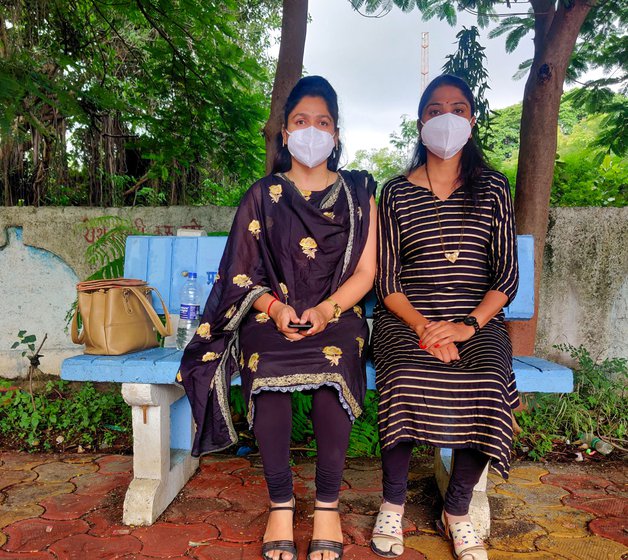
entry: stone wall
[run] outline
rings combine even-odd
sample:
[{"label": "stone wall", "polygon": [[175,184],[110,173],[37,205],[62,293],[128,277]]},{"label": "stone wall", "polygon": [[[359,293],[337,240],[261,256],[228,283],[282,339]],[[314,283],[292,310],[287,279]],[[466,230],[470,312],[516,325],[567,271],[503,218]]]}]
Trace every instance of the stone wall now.
[{"label": "stone wall", "polygon": [[[142,232],[160,235],[173,235],[179,227],[200,228],[207,232],[229,231],[236,209],[220,207],[170,207],[166,208],[126,208],[112,209],[90,208],[0,208],[0,318],[0,376],[13,377],[26,373],[26,363],[19,351],[10,349],[21,329],[42,339],[46,332],[48,336],[43,352],[42,371],[58,373],[62,359],[77,352],[80,348],[73,345],[66,330],[66,315],[74,300],[76,282],[94,271],[85,263],[85,250],[104,234],[104,227],[85,227],[86,220],[107,215],[122,217]],[[567,357],[552,346],[559,343],[584,344],[594,355],[628,357],[628,209],[562,208],[551,210],[540,299],[540,314],[537,339],[537,355],[565,362]]]},{"label": "stone wall", "polygon": [[555,344],[569,343],[575,346],[582,344],[595,356],[608,357],[628,357],[628,208],[558,208],[551,211],[544,256],[544,266],[539,299],[539,320],[537,332],[536,351],[538,355],[564,362],[565,354],[553,348]]},{"label": "stone wall", "polygon": [[63,359],[80,351],[80,347],[72,344],[68,330],[66,316],[75,299],[75,284],[95,271],[85,262],[85,252],[105,231],[104,227],[85,227],[85,221],[108,215],[122,217],[142,232],[159,235],[175,235],[178,228],[200,228],[207,232],[226,232],[230,229],[235,209],[222,207],[175,207],[165,208],[117,208],[111,209],[74,207],[62,208],[28,208],[0,207],[0,377],[12,377],[24,375],[27,370],[27,360],[21,357],[21,349],[10,350],[20,330],[36,335],[39,343],[47,333],[41,365],[42,372],[58,373]]}]

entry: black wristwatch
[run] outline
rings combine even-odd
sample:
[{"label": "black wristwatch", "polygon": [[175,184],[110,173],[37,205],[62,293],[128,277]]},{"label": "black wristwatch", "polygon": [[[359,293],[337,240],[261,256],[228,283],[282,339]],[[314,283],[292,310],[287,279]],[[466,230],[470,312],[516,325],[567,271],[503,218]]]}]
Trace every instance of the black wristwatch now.
[{"label": "black wristwatch", "polygon": [[480,331],[480,327],[477,320],[474,316],[470,315],[465,316],[461,321],[464,325],[471,326],[474,328],[475,332],[474,334],[476,334]]}]

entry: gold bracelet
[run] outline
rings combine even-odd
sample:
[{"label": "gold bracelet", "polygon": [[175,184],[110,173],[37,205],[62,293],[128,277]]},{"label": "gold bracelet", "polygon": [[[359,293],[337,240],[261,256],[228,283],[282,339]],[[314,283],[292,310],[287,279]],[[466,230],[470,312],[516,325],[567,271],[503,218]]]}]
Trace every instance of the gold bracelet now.
[{"label": "gold bracelet", "polygon": [[327,297],[325,301],[329,302],[333,307],[333,314],[332,318],[335,319],[339,318],[342,312],[342,309],[339,304],[332,299]]}]

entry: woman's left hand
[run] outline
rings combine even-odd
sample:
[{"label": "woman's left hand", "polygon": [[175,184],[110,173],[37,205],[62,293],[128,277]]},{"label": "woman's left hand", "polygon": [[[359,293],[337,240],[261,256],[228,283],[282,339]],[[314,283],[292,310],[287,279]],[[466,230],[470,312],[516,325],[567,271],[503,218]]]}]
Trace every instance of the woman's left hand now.
[{"label": "woman's left hand", "polygon": [[460,322],[445,321],[427,322],[420,343],[420,347],[429,350],[433,348],[439,348],[449,343],[462,342],[470,339],[475,333],[474,327],[466,325]]},{"label": "woman's left hand", "polygon": [[331,317],[328,318],[328,309],[322,309],[318,306],[315,307],[306,309],[301,316],[301,322],[304,323],[311,322],[313,327],[302,333],[305,335],[309,336],[317,334],[324,331]]}]

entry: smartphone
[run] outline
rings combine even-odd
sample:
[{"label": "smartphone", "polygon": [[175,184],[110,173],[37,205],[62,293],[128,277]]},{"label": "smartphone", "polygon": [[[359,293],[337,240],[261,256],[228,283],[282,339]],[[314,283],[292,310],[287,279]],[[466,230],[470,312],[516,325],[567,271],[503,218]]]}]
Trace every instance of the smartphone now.
[{"label": "smartphone", "polygon": [[292,328],[300,330],[307,330],[313,327],[313,326],[310,322],[303,324],[290,322],[288,325],[289,328]]}]

